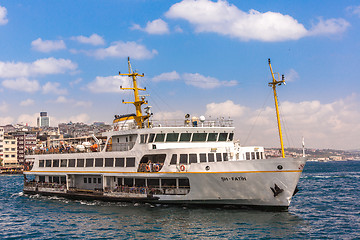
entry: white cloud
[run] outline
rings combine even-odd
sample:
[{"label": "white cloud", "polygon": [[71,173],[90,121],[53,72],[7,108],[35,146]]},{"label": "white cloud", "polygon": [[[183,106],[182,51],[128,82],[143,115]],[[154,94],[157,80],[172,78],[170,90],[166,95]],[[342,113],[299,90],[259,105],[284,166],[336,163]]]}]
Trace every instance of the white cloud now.
[{"label": "white cloud", "polygon": [[130,82],[128,77],[120,76],[111,76],[105,77],[97,76],[94,81],[89,83],[87,87],[91,92],[100,93],[113,93],[124,92],[124,90],[120,90],[120,86],[125,87],[131,87]]},{"label": "white cloud", "polygon": [[0,126],[2,126],[12,123],[14,120],[12,117],[8,116],[4,117],[0,117]]},{"label": "white cloud", "polygon": [[176,110],[178,111],[170,112],[158,112],[154,113],[153,118],[155,120],[169,120],[180,119],[184,119],[185,113],[180,110]]},{"label": "white cloud", "polygon": [[148,21],[145,28],[141,28],[141,26],[137,24],[134,24],[132,28],[132,29],[144,31],[148,33],[149,34],[155,34],[157,35],[168,34],[169,32],[168,24],[164,21],[161,19],[157,19],[152,21]]},{"label": "white cloud", "polygon": [[69,102],[67,98],[63,96],[59,96],[55,101],[55,103],[68,103]]},{"label": "white cloud", "polygon": [[158,52],[154,49],[150,51],[144,45],[138,44],[135,42],[125,42],[119,41],[117,42],[113,42],[110,46],[106,48],[102,48],[92,51],[79,51],[88,54],[86,55],[94,56],[99,59],[102,59],[110,57],[121,58],[130,57],[134,59],[150,59],[155,56]]},{"label": "white cloud", "polygon": [[71,71],[75,71],[77,68],[77,64],[72,62],[71,60],[65,59],[58,59],[50,57],[51,58],[46,58],[37,60],[31,63],[21,62],[0,62],[0,78],[13,78],[34,76],[43,75],[58,74],[62,74]]},{"label": "white cloud", "polygon": [[29,106],[34,105],[35,101],[32,99],[28,99],[24,100],[20,102],[20,106]]},{"label": "white cloud", "polygon": [[348,8],[347,6],[347,11],[348,11],[352,14],[357,16],[360,17],[360,6],[349,6]]},{"label": "white cloud", "polygon": [[171,81],[178,80],[180,79],[180,75],[175,71],[173,71],[171,72],[163,73],[152,78],[152,81],[156,82],[165,81]]},{"label": "white cloud", "polygon": [[21,77],[23,78],[12,79],[14,80],[9,79],[2,81],[2,86],[4,86],[6,88],[18,91],[28,92],[30,93],[38,91],[40,88],[40,86],[37,80],[31,80]]},{"label": "white cloud", "polygon": [[0,104],[0,112],[7,112],[8,108],[8,104],[4,101],[1,103]]},{"label": "white cloud", "polygon": [[324,20],[321,18],[319,18],[319,22],[315,25],[313,26],[309,32],[309,35],[332,35],[342,33],[351,25],[345,20],[340,18],[338,19],[333,18],[331,19]]},{"label": "white cloud", "polygon": [[90,107],[92,106],[92,102],[90,101],[77,101],[73,99],[67,98],[63,96],[60,96],[53,102],[61,104],[66,104],[64,103],[71,104],[66,106],[69,107],[67,106],[81,107]]},{"label": "white cloud", "polygon": [[285,75],[285,81],[288,82],[293,82],[299,79],[299,75],[294,69],[290,69]]},{"label": "white cloud", "polygon": [[90,107],[92,106],[92,102],[90,101],[75,101],[74,106],[79,107]]},{"label": "white cloud", "polygon": [[85,113],[82,113],[80,114],[68,117],[63,118],[59,118],[53,117],[51,118],[51,122],[52,126],[56,126],[60,123],[67,123],[71,121],[71,122],[76,123],[89,123],[90,119],[89,115]]},{"label": "white cloud", "polygon": [[4,7],[0,6],[0,25],[4,25],[8,23],[7,14],[7,9]]},{"label": "white cloud", "polygon": [[37,126],[37,117],[39,117],[39,113],[35,113],[31,115],[29,114],[22,114],[18,117],[17,122],[18,123],[24,124],[24,125],[28,124],[30,126]]},{"label": "white cloud", "polygon": [[184,0],[171,6],[165,15],[169,18],[186,20],[194,26],[196,32],[211,32],[236,38],[243,41],[255,40],[269,42],[279,41],[296,40],[309,35],[316,35],[343,32],[349,25],[344,19],[331,19],[322,21],[309,32],[304,26],[291,16],[269,11],[264,13],[252,9],[248,13],[238,9],[235,5],[230,4],[226,1],[220,1],[214,2],[207,0],[195,1],[197,0]]},{"label": "white cloud", "polygon": [[207,116],[211,116],[212,118],[219,117],[239,117],[243,115],[246,110],[246,107],[240,105],[234,104],[234,102],[230,100],[220,103],[213,103],[207,104],[206,109],[206,114]]},{"label": "white cloud", "polygon": [[196,87],[208,89],[215,88],[221,86],[234,86],[238,83],[234,80],[228,81],[221,81],[215,78],[211,77],[206,77],[198,73],[192,74],[194,73],[184,73],[182,76],[183,79],[187,85],[191,85]]},{"label": "white cloud", "polygon": [[63,88],[60,88],[60,83],[56,82],[47,82],[42,88],[43,93],[45,94],[54,93],[52,94],[62,95],[67,94],[67,90]]},{"label": "white cloud", "polygon": [[74,85],[80,84],[78,83],[82,82],[83,79],[81,78],[77,78],[77,79],[69,83],[69,84],[72,88]]},{"label": "white cloud", "polygon": [[61,50],[66,48],[65,42],[62,40],[42,40],[41,38],[35,39],[37,40],[32,41],[31,45],[34,50],[47,53],[53,51]]},{"label": "white cloud", "polygon": [[[280,107],[282,118],[282,128],[285,147],[301,147],[301,139],[304,135],[307,148],[359,149],[360,145],[359,140],[360,125],[358,124],[360,120],[360,101],[355,94],[344,99],[340,99],[329,103],[323,103],[317,100],[298,102],[292,102],[286,101],[281,103]],[[221,103],[211,103],[207,105],[206,116],[216,117],[220,116],[225,117],[231,116],[234,121],[234,125],[236,128],[236,139],[240,138],[241,145],[257,145],[269,147],[279,147],[279,141],[277,127],[276,116],[274,107],[267,107],[264,109],[250,109],[229,100]]]},{"label": "white cloud", "polygon": [[77,41],[81,43],[88,44],[96,46],[99,45],[103,45],[105,44],[105,40],[100,36],[99,35],[95,33],[88,37],[80,35],[81,36],[75,36],[70,39]]}]

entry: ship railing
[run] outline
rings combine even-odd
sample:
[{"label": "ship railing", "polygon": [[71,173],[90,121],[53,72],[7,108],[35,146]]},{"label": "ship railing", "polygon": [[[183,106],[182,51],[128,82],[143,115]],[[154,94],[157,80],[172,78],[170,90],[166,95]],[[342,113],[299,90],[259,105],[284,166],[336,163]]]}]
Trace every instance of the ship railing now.
[{"label": "ship railing", "polygon": [[176,119],[162,120],[152,120],[149,125],[149,127],[232,127],[233,125],[233,120],[231,119],[219,118],[220,119],[208,120],[203,120],[205,121],[187,119],[183,120]]},{"label": "ship railing", "polygon": [[54,189],[65,190],[66,188],[66,184],[54,183],[41,182],[29,181],[30,182],[26,181],[24,183],[24,187],[44,188],[50,188]]}]

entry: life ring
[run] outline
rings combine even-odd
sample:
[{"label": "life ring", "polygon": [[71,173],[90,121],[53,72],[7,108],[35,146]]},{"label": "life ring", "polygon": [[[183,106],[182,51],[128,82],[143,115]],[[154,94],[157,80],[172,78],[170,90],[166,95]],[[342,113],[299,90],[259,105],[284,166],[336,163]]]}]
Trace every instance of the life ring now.
[{"label": "life ring", "polygon": [[150,166],[151,165],[146,165],[146,171],[150,172],[151,171]]},{"label": "life ring", "polygon": [[184,165],[181,165],[180,167],[180,171],[185,171],[185,169],[186,169]]},{"label": "life ring", "polygon": [[159,165],[155,165],[154,169],[157,173],[160,169]]}]

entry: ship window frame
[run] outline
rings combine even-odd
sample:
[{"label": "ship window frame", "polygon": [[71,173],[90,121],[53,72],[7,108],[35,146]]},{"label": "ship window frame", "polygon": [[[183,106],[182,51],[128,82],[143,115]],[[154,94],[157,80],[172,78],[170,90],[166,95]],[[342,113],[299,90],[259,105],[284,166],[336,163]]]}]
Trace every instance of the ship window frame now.
[{"label": "ship window frame", "polygon": [[228,138],[229,141],[233,141],[234,133],[232,132],[233,133],[229,133]]},{"label": "ship window frame", "polygon": [[206,155],[208,154],[204,153],[200,153],[199,156],[200,163],[205,162],[207,162],[207,158]]},{"label": "ship window frame", "polygon": [[83,159],[76,159],[76,167],[84,167],[85,165],[85,160]]},{"label": "ship window frame", "polygon": [[117,167],[124,167],[125,165],[125,158],[115,158],[115,161],[114,166]]},{"label": "ship window frame", "polygon": [[256,152],[255,155],[256,153],[256,159],[260,159],[260,152]]},{"label": "ship window frame", "polygon": [[92,183],[92,179],[90,178],[88,178],[88,183],[91,184]]},{"label": "ship window frame", "polygon": [[52,161],[51,159],[46,159],[45,162],[45,167],[51,167]]},{"label": "ship window frame", "polygon": [[76,165],[76,159],[69,159],[68,163],[68,167],[75,167]]},{"label": "ship window frame", "polygon": [[[95,158],[95,167],[103,167],[104,165],[104,159],[102,158]],[[100,163],[102,164],[99,164]]]},{"label": "ship window frame", "polygon": [[101,184],[102,182],[101,177],[99,177],[98,180],[98,184]]},{"label": "ship window frame", "polygon": [[84,184],[87,184],[87,177],[84,177]]},{"label": "ship window frame", "polygon": [[218,135],[220,134],[216,133],[209,133],[208,136],[207,141],[210,142],[216,142],[218,138]]},{"label": "ship window frame", "polygon": [[207,138],[207,133],[203,132],[205,133],[193,133],[192,139],[191,142],[205,142]]},{"label": "ship window frame", "polygon": [[177,163],[177,159],[178,161],[177,156],[177,154],[172,154],[171,160],[170,161],[170,165],[176,165]]},{"label": "ship window frame", "polygon": [[222,155],[223,159],[223,161],[229,161],[228,154],[229,153],[223,153],[223,157]]},{"label": "ship window frame", "polygon": [[59,159],[53,159],[52,162],[52,167],[59,167],[60,166],[59,163]]},{"label": "ship window frame", "polygon": [[188,178],[179,178],[178,181],[178,187],[181,188],[190,188],[190,182]]},{"label": "ship window frame", "polygon": [[179,164],[188,164],[188,154],[180,154],[179,160]]},{"label": "ship window frame", "polygon": [[251,160],[250,152],[246,152],[245,154],[246,156],[246,160]]},{"label": "ship window frame", "polygon": [[153,143],[155,139],[155,135],[157,134],[153,133],[150,133],[148,141],[148,143]]},{"label": "ship window frame", "polygon": [[45,165],[45,160],[39,160],[39,168],[43,168]]},{"label": "ship window frame", "polygon": [[190,154],[189,155],[189,164],[196,163],[197,163],[198,159],[197,161],[197,154],[192,154],[194,153]]},{"label": "ship window frame", "polygon": [[186,133],[181,133],[180,135],[179,142],[190,142],[192,137],[192,133],[184,132]]},{"label": "ship window frame", "polygon": [[228,137],[228,133],[226,132],[222,133],[220,133],[218,139],[218,141],[223,142],[227,141]]},{"label": "ship window frame", "polygon": [[[67,159],[61,159],[60,162],[60,167],[67,167],[67,163],[68,163]],[[65,164],[62,163],[66,162],[65,163]]]},{"label": "ship window frame", "polygon": [[165,138],[165,133],[157,133],[155,137],[155,141],[153,142],[164,142]]},{"label": "ship window frame", "polygon": [[126,165],[124,166],[129,167],[135,167],[135,159],[136,161],[135,157],[127,157],[126,160]]},{"label": "ship window frame", "polygon": [[142,144],[146,144],[148,138],[148,134],[140,134],[140,143]]},{"label": "ship window frame", "polygon": [[251,152],[251,159],[256,159],[255,156],[255,152]]},{"label": "ship window frame", "polygon": [[208,162],[215,162],[215,157],[214,153],[208,153]]},{"label": "ship window frame", "polygon": [[223,154],[219,153],[214,154],[216,155],[216,162],[222,162],[223,160],[222,159],[222,155]]},{"label": "ship window frame", "polygon": [[[105,167],[114,167],[114,158],[105,158]],[[110,163],[112,164],[109,164]]]},{"label": "ship window frame", "polygon": [[94,158],[86,158],[85,163],[85,167],[94,167]]},{"label": "ship window frame", "polygon": [[181,134],[177,133],[173,132],[174,133],[168,133],[166,134],[166,138],[165,142],[178,142],[179,136]]}]

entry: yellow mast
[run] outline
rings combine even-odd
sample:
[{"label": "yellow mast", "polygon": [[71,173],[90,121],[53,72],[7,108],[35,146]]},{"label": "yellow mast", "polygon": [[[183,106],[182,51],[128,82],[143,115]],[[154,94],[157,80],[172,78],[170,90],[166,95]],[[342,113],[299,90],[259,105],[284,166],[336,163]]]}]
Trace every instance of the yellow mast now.
[{"label": "yellow mast", "polygon": [[270,58],[269,57],[268,61],[273,81],[268,83],[270,87],[272,87],[274,95],[275,105],[277,118],[278,128],[280,140],[281,148],[282,158],[285,158],[285,154],[284,150],[282,134],[281,126],[279,112],[278,102],[276,90],[276,86],[283,84],[285,85],[284,75],[282,75],[282,80],[277,81],[274,76],[274,75],[271,64]]},{"label": "yellow mast", "polygon": [[139,88],[137,85],[137,77],[144,77],[144,74],[140,74],[136,72],[133,72],[131,66],[130,62],[130,58],[128,56],[128,67],[129,73],[123,74],[119,72],[120,77],[121,76],[125,76],[132,77],[133,83],[133,87],[131,88],[123,88],[121,85],[120,88],[122,90],[133,90],[134,92],[134,102],[125,102],[123,101],[124,104],[134,104],[135,108],[136,108],[136,112],[135,116],[125,116],[122,118],[115,119],[113,122],[115,123],[121,121],[132,119],[136,119],[135,120],[139,128],[143,128],[144,126],[144,121],[150,117],[150,114],[144,115],[143,116],[141,107],[143,104],[147,104],[147,101],[145,101],[145,96],[141,96],[139,95],[139,91],[146,91],[146,89]]}]

